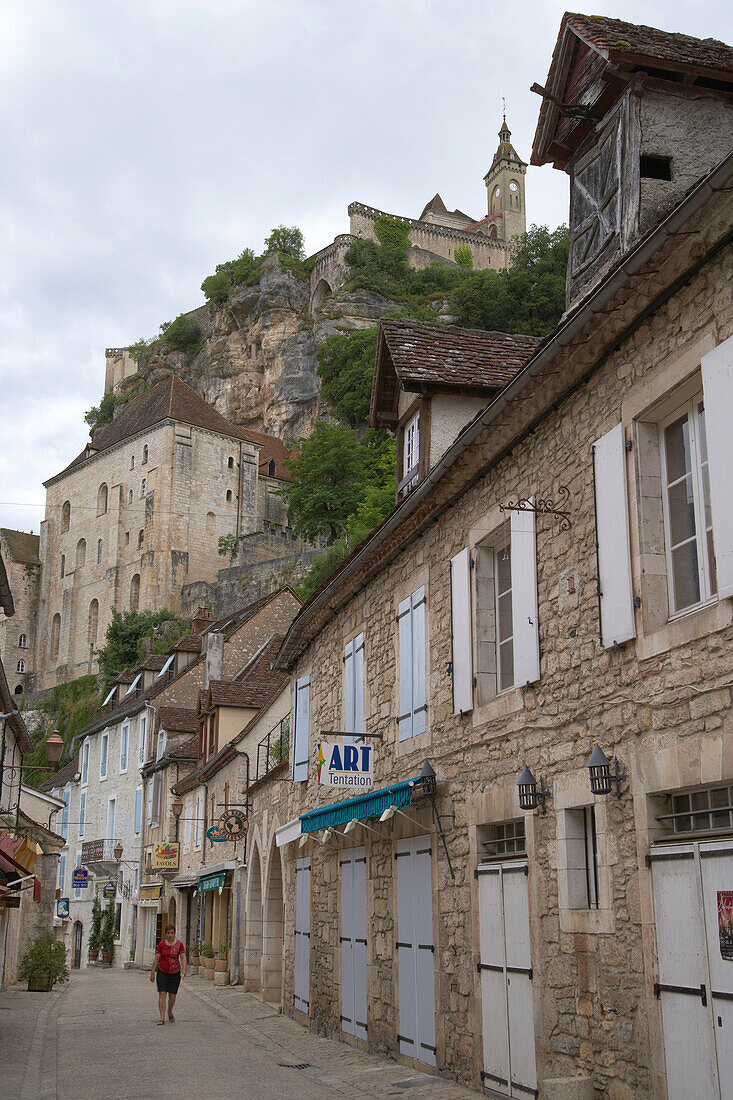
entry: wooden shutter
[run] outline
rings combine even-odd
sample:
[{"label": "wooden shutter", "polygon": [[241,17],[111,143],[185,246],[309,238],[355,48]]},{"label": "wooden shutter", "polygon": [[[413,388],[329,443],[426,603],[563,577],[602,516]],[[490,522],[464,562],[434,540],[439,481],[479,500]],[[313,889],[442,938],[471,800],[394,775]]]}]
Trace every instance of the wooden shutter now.
[{"label": "wooden shutter", "polygon": [[354,641],[353,639],[346,644],[344,655],[344,724],[343,728],[345,732],[354,732]]},{"label": "wooden shutter", "polygon": [[341,972],[342,994],[341,1022],[342,1030],[363,1039],[367,1038],[366,939],[366,857],[364,847],[344,851],[340,859],[342,908],[341,915]]},{"label": "wooden shutter", "polygon": [[152,824],[153,808],[153,778],[151,775],[148,779],[147,801],[146,820],[148,825]]},{"label": "wooden shutter", "polygon": [[341,1012],[340,1017],[341,1029],[348,1034],[355,1035],[354,971],[353,948],[354,926],[353,858],[351,852],[344,852],[340,858],[341,878],[341,932],[340,936],[341,954]]},{"label": "wooden shutter", "polygon": [[424,587],[420,587],[412,596],[412,643],[413,665],[412,687],[413,693],[413,737],[425,731],[426,727],[426,679],[425,658],[426,644],[425,611],[426,604]]},{"label": "wooden shutter", "polygon": [[309,997],[310,975],[309,959],[310,953],[310,859],[306,857],[296,861],[296,893],[295,942],[294,1007],[305,1014],[309,1014]]},{"label": "wooden shutter", "polygon": [[134,817],[134,831],[136,835],[141,832],[142,816],[142,788],[138,787],[135,792]]},{"label": "wooden shutter", "polygon": [[399,648],[399,677],[398,732],[400,741],[413,737],[412,690],[413,663],[412,658],[412,621],[411,596],[400,603],[398,608]]},{"label": "wooden shutter", "polygon": [[537,681],[540,677],[537,578],[535,513],[531,510],[511,512],[511,563],[514,673],[514,682],[516,686]]},{"label": "wooden shutter", "polygon": [[702,358],[702,369],[712,522],[719,599],[733,596],[733,513],[731,487],[731,471],[733,467],[733,437],[731,433],[730,417],[733,406],[733,336]]},{"label": "wooden shutter", "polygon": [[635,628],[629,533],[629,524],[624,433],[623,425],[619,423],[593,444],[593,461],[597,540],[598,546],[598,578],[600,597],[600,629],[602,646],[609,648],[635,637]]},{"label": "wooden shutter", "polygon": [[294,723],[292,777],[294,781],[307,781],[310,750],[309,725],[310,719],[309,709],[310,699],[310,677],[306,676],[296,681],[294,685],[294,696],[293,707]]},{"label": "wooden shutter", "polygon": [[353,953],[354,979],[354,1033],[357,1037],[367,1040],[367,916],[366,893],[366,849],[362,847],[352,850],[353,860]]},{"label": "wooden shutter", "polygon": [[430,835],[398,840],[396,846],[398,917],[397,936],[397,948],[399,995],[399,1028],[398,1037],[400,1053],[436,1066],[435,1029],[434,952],[432,917],[432,883],[431,840]]},{"label": "wooden shutter", "polygon": [[363,734],[364,730],[364,636],[362,632],[353,641],[353,696],[354,700],[353,711],[353,732],[357,734]]},{"label": "wooden shutter", "polygon": [[473,709],[472,627],[471,604],[471,562],[469,549],[465,548],[452,558],[450,564],[451,595],[453,709],[454,714],[460,714]]}]

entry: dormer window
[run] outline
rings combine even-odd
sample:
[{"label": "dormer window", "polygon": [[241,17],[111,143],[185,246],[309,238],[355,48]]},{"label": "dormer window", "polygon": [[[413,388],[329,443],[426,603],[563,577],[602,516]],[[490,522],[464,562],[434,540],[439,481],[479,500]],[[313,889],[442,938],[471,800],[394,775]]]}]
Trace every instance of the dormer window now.
[{"label": "dormer window", "polygon": [[409,415],[402,428],[402,435],[400,452],[401,462],[400,476],[398,480],[398,496],[405,496],[417,485],[418,481],[420,458],[420,412],[416,411]]}]

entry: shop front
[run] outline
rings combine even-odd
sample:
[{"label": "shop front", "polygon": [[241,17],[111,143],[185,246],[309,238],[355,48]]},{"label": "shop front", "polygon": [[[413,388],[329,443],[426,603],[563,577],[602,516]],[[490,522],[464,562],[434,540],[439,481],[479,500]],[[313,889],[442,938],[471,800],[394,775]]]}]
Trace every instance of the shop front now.
[{"label": "shop front", "polygon": [[199,874],[196,897],[197,920],[203,956],[202,976],[219,984],[229,984],[231,933],[233,920],[232,907],[232,879],[236,865],[234,860],[203,869]]}]

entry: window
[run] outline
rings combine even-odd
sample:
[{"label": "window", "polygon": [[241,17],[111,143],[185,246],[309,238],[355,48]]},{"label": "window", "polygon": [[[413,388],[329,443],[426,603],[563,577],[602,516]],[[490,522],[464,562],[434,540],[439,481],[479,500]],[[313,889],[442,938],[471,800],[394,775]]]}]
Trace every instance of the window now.
[{"label": "window", "polygon": [[125,693],[126,696],[131,694],[136,691],[137,687],[140,682],[142,677],[142,673],[138,673],[130,684]]},{"label": "window", "polygon": [[142,460],[142,464],[147,464],[148,461],[149,449],[147,444],[143,445]]},{"label": "window", "polygon": [[81,781],[82,785],[86,785],[88,781],[89,751],[89,742],[85,741],[83,745],[82,752]]},{"label": "window", "polygon": [[268,475],[274,477],[276,473],[276,464],[275,460],[271,458],[268,462]]},{"label": "window", "polygon": [[124,723],[121,730],[120,749],[120,773],[126,772],[127,767],[129,740],[129,723]]},{"label": "window", "polygon": [[193,808],[191,800],[187,799],[184,804],[184,830],[183,849],[185,853],[190,850],[192,835],[192,812]]},{"label": "window", "polygon": [[101,537],[97,544],[97,564],[102,564],[103,548],[103,543]]},{"label": "window", "polygon": [[78,836],[83,838],[85,831],[85,818],[87,794],[86,790],[83,790],[80,795],[79,812]]},{"label": "window", "polygon": [[402,469],[402,478],[400,482],[400,489],[405,492],[416,486],[418,479],[419,453],[420,440],[419,435],[419,412],[408,421],[403,430]]},{"label": "window", "polygon": [[132,488],[131,487],[128,491],[128,503],[132,505],[134,497],[134,492]]},{"label": "window", "polygon": [[209,511],[206,516],[206,527],[207,533],[213,533],[215,525],[215,515],[213,512]]},{"label": "window", "polygon": [[78,541],[76,549],[76,553],[75,568],[78,569],[82,568],[85,564],[86,556],[86,542],[83,538]]},{"label": "window", "polygon": [[67,499],[62,506],[61,521],[61,533],[64,533],[68,531],[70,526],[70,520],[71,506],[69,501]]},{"label": "window", "polygon": [[566,857],[568,888],[568,907],[572,909],[598,909],[598,860],[595,807],[591,805],[564,812]]},{"label": "window", "polygon": [[98,626],[99,604],[96,598],[90,602],[88,616],[88,646],[94,646],[97,639]]},{"label": "window", "polygon": [[146,811],[146,821],[148,825],[151,825],[153,821],[153,781],[152,777],[148,777]]},{"label": "window", "polygon": [[107,839],[113,840],[117,839],[115,835],[116,823],[116,798],[111,798],[108,803],[107,826]]},{"label": "window", "polygon": [[161,793],[162,785],[160,772],[156,772],[153,778],[152,815],[152,824],[157,826],[160,822],[161,800]]},{"label": "window", "polygon": [[653,179],[670,181],[672,179],[671,164],[671,158],[666,156],[640,155],[640,179]]},{"label": "window", "polygon": [[140,529],[138,535],[138,540],[137,544],[139,549],[143,549],[144,539],[144,529]]},{"label": "window", "polygon": [[486,838],[480,841],[485,851],[487,859],[510,857],[516,855],[526,855],[525,823],[523,818],[517,820],[494,824],[492,824],[481,831],[486,834]]},{"label": "window", "polygon": [[166,730],[160,729],[157,740],[156,760],[160,760],[165,755],[167,740]]},{"label": "window", "polygon": [[132,578],[130,585],[130,609],[137,611],[139,606],[140,590],[140,574],[135,574]]},{"label": "window", "polygon": [[228,459],[228,467],[229,469],[233,469],[234,465],[234,459],[231,455]]},{"label": "window", "polygon": [[107,779],[108,748],[108,742],[109,738],[106,732],[102,734],[101,742],[100,763],[100,779]]},{"label": "window", "polygon": [[58,872],[58,885],[62,897],[64,897],[66,873],[66,861],[67,857],[65,853],[62,852],[59,857]]},{"label": "window", "polygon": [[146,747],[147,716],[144,712],[140,717],[139,722],[139,763],[141,767],[144,764],[146,759]]},{"label": "window", "polygon": [[126,548],[129,544],[130,540],[130,534],[129,532],[125,532],[125,544]]},{"label": "window", "polygon": [[701,393],[664,420],[660,426],[664,525],[670,613],[680,612],[712,598],[717,594],[717,585],[711,514],[704,404]]},{"label": "window", "polygon": [[494,551],[495,611],[497,668],[497,693],[511,688],[514,684],[513,633],[512,600],[511,587],[512,583],[511,570],[511,547],[508,541],[502,549]]},{"label": "window", "polygon": [[297,680],[294,685],[294,696],[293,707],[294,723],[292,751],[292,775],[295,782],[308,781],[308,767],[310,755],[310,677],[306,676]]},{"label": "window", "polygon": [[65,804],[62,813],[60,832],[60,835],[66,840],[68,837],[68,831],[70,811],[70,796],[71,788],[67,785],[64,789],[62,797],[63,797]]},{"label": "window", "polygon": [[145,497],[147,490],[147,479],[143,477],[141,484],[141,494],[140,492],[141,497]]},{"label": "window", "polygon": [[60,639],[60,629],[61,621],[60,614],[56,613],[53,617],[52,621],[51,638],[50,646],[52,659],[58,658]]},{"label": "window", "polygon": [[60,572],[60,576],[63,578],[65,575],[65,554],[61,554]]},{"label": "window", "polygon": [[344,656],[344,723],[343,730],[348,733],[363,734],[364,730],[364,635],[361,633],[346,644]]},{"label": "window", "polygon": [[197,850],[202,845],[203,827],[203,795],[197,795],[196,802],[195,825],[195,837],[194,846]]},{"label": "window", "polygon": [[97,502],[97,514],[102,515],[107,512],[108,504],[108,486],[103,482],[98,489]]},{"label": "window", "polygon": [[232,491],[227,489],[226,494],[226,502],[231,502],[233,498]]},{"label": "window", "polygon": [[141,831],[142,821],[142,786],[137,786],[135,794],[134,817],[134,829],[135,835],[139,835]]},{"label": "window", "polygon": [[130,470],[134,469],[135,461],[135,456],[131,454],[130,463]]},{"label": "window", "polygon": [[427,707],[426,696],[425,667],[426,634],[425,609],[426,597],[423,585],[399,604],[397,617],[399,636],[399,696],[397,721],[399,740],[403,741],[425,732]]},{"label": "window", "polygon": [[707,789],[670,795],[668,797],[670,812],[659,816],[657,820],[675,834],[689,834],[712,833],[723,830],[730,831],[733,827],[733,787],[727,785]]},{"label": "window", "polygon": [[121,921],[122,903],[116,903],[115,908],[115,926],[114,937],[116,941],[119,941],[121,934]]},{"label": "window", "polygon": [[[167,674],[169,679],[172,679],[174,674],[175,654],[171,654],[167,658],[159,673],[157,678],[161,678]],[[173,674],[170,673],[173,668]]]},{"label": "window", "polygon": [[102,704],[103,707],[109,705],[111,702],[112,706],[116,706],[117,685],[114,685],[111,689],[107,696],[105,698]]},{"label": "window", "polygon": [[22,633],[19,637],[19,648],[27,648],[27,635]]},{"label": "window", "polygon": [[17,684],[14,689],[14,695],[19,696],[23,694],[23,687],[21,684]]},{"label": "window", "polygon": [[25,661],[22,659],[17,662],[16,672],[20,673],[25,673],[26,667]]}]

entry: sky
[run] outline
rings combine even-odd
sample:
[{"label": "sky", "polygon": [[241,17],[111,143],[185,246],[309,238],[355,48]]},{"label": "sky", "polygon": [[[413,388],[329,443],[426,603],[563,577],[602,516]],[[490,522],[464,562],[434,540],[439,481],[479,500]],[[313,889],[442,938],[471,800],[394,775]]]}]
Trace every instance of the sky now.
[{"label": "sky", "polygon": [[[89,438],[83,415],[104,393],[104,349],[155,335],[162,323],[202,303],[201,280],[247,246],[259,251],[274,225],[299,225],[311,254],[348,229],[347,205],[353,200],[415,218],[437,190],[448,206],[481,217],[487,204],[483,179],[496,148],[504,96],[514,146],[528,161],[540,100],[528,87],[544,83],[565,4],[549,0],[523,0],[512,5],[494,0],[0,0],[0,525],[38,532],[45,496],[42,482],[66,466]],[[580,9],[698,36],[733,41],[733,13],[727,0],[617,0]],[[567,220],[568,177],[550,167],[527,169],[527,222],[557,226]]]}]

